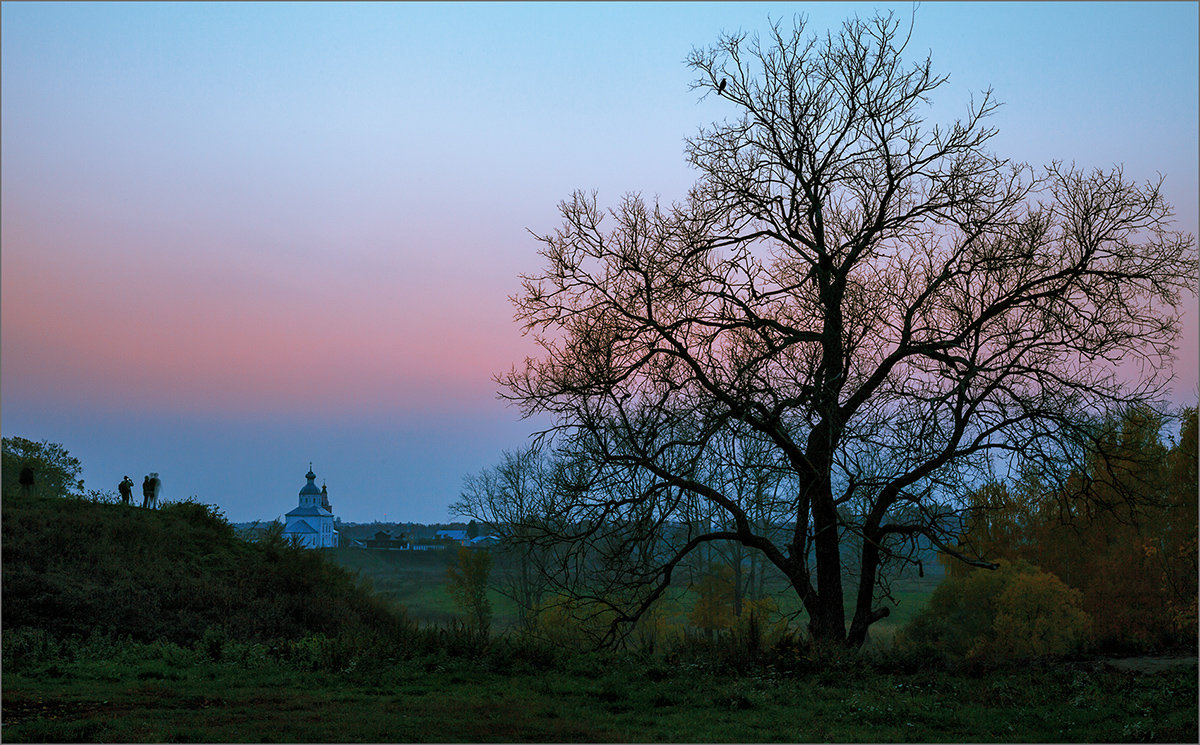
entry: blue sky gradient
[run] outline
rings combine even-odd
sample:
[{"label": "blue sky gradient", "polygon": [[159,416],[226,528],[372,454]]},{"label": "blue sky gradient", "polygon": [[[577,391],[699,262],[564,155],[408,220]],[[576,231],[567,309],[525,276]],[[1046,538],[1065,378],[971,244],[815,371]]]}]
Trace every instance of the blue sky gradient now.
[{"label": "blue sky gradient", "polygon": [[[216,502],[232,520],[271,519],[293,507],[310,460],[343,520],[444,520],[464,476],[494,462],[535,428],[496,398],[492,377],[535,351],[515,326],[507,297],[520,290],[518,274],[538,269],[536,233],[558,227],[557,203],[576,189],[595,190],[608,206],[629,190],[678,200],[695,178],[683,158],[683,138],[733,112],[723,100],[699,100],[684,60],[691,47],[712,44],[722,30],[764,31],[769,19],[808,15],[810,30],[825,33],[851,15],[891,9],[906,20],[915,7],[907,3],[165,4],[3,3],[0,30],[1,393],[3,434],[59,441],[83,461],[88,487],[114,490],[122,475],[163,474],[166,498]],[[930,107],[930,121],[951,122],[989,85],[1004,105],[994,117],[996,152],[1036,164],[1058,159],[1091,168],[1123,163],[1128,176],[1144,180],[1162,173],[1181,228],[1196,234],[1198,219],[1198,20],[1196,3],[932,3],[918,7],[908,59],[932,53],[935,70],[952,76]],[[1179,404],[1197,395],[1197,311],[1190,299],[1173,396]]]}]

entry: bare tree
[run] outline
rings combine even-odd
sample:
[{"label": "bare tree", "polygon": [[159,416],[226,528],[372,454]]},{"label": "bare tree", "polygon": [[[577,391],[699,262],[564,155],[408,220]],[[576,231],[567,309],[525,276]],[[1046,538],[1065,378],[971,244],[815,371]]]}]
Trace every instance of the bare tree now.
[{"label": "bare tree", "polygon": [[[654,602],[689,553],[714,541],[736,541],[780,570],[801,598],[814,640],[858,647],[871,624],[887,615],[881,578],[888,562],[916,562],[919,539],[951,552],[969,488],[998,470],[1058,462],[1081,454],[1092,422],[1133,402],[1160,405],[1177,331],[1182,291],[1194,291],[1197,264],[1192,236],[1173,232],[1159,183],[1131,184],[1120,170],[1085,172],[1058,162],[1040,170],[995,156],[985,147],[996,131],[985,124],[998,105],[988,90],[949,126],[927,126],[922,110],[947,77],[934,75],[929,59],[905,66],[903,28],[891,16],[847,21],[837,33],[805,37],[803,20],[760,38],[735,33],[689,55],[696,88],[728,101],[741,115],[701,130],[685,150],[701,176],[685,203],[667,208],[630,195],[606,213],[593,196],[578,193],[561,205],[563,226],[541,239],[544,270],[524,278],[516,314],[543,351],[498,380],[526,415],[550,416],[554,424],[541,435],[584,468],[587,477],[543,506],[546,532],[590,547],[595,578],[577,586],[596,594],[622,588],[608,600],[630,621]],[[764,506],[761,491],[705,468],[751,446],[777,475],[777,502]],[[1130,384],[1117,375],[1115,364],[1140,365],[1144,377]],[[686,519],[700,505],[722,519]],[[851,586],[849,629],[842,581]]]},{"label": "bare tree", "polygon": [[505,452],[499,464],[466,477],[460,499],[450,507],[451,513],[467,518],[483,520],[492,526],[492,535],[498,536],[499,544],[494,551],[498,565],[494,582],[498,591],[516,602],[522,625],[527,627],[551,583],[547,573],[548,556],[543,537],[549,525],[543,517],[549,510],[554,488],[549,482],[553,476],[550,466],[536,448],[518,452]]}]

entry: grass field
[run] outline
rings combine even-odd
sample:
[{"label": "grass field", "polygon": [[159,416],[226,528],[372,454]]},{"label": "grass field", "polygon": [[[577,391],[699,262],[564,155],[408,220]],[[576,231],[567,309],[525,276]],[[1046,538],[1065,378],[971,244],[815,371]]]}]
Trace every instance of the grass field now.
[{"label": "grass field", "polygon": [[[360,577],[367,579],[375,592],[404,606],[410,618],[423,623],[443,624],[461,616],[460,612],[446,588],[448,565],[454,555],[454,551],[392,551],[355,548],[341,548],[328,551],[329,558],[339,565],[358,573]],[[516,624],[517,609],[513,601],[493,589],[489,594],[494,616],[493,625],[498,629],[507,629]]]},{"label": "grass field", "polygon": [[163,647],[159,658],[128,662],[83,661],[51,664],[3,676],[3,732],[5,741],[246,742],[497,742],[754,742],[789,741],[904,742],[1197,741],[1196,666],[1143,675],[1082,663],[991,672],[986,677],[946,672],[888,673],[857,665],[792,676],[772,672],[732,675],[701,665],[583,655],[546,670],[534,670],[521,658],[471,661],[438,655],[332,672],[311,672],[268,660],[214,662],[186,649]]},{"label": "grass field", "polygon": [[[329,551],[328,556],[335,562],[369,580],[374,591],[404,606],[413,620],[440,624],[462,616],[446,589],[446,569],[454,555],[452,551],[386,551],[357,548],[343,548]],[[890,616],[872,626],[870,642],[872,646],[889,644],[899,629],[916,615],[926,604],[930,595],[944,577],[943,568],[935,564],[921,578],[910,572],[893,582],[893,604]],[[798,597],[780,576],[767,575],[766,592],[776,601],[781,615],[791,616],[793,625],[803,624],[803,611]],[[518,616],[517,604],[496,590],[488,593],[493,611],[493,627],[501,631],[515,627]],[[683,619],[696,601],[696,595],[682,586],[670,594],[678,617]],[[856,589],[847,584],[847,598]]]}]

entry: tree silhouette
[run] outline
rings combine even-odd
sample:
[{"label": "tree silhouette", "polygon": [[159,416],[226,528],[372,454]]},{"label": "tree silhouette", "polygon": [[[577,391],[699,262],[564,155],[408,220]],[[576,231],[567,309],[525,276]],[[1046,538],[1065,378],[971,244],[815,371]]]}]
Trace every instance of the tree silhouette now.
[{"label": "tree silhouette", "polygon": [[[621,609],[618,619],[632,621],[662,594],[679,564],[700,545],[730,540],[758,552],[787,578],[803,602],[815,640],[859,647],[872,623],[888,615],[885,578],[890,567],[917,562],[924,546],[953,552],[970,493],[998,471],[1058,468],[1089,453],[1093,422],[1134,402],[1157,406],[1165,389],[1183,292],[1194,292],[1197,271],[1193,237],[1170,231],[1171,212],[1156,183],[1134,184],[1119,169],[1088,172],[1056,162],[1040,170],[993,155],[985,146],[997,131],[985,124],[998,105],[989,90],[957,122],[931,127],[923,119],[928,99],[947,79],[933,73],[930,59],[906,67],[901,26],[890,16],[848,20],[837,33],[806,38],[802,19],[788,32],[776,24],[764,39],[735,33],[689,55],[697,89],[718,90],[741,111],[736,118],[709,126],[687,142],[687,159],[702,174],[684,203],[665,207],[631,195],[606,213],[593,195],[577,193],[561,205],[562,227],[540,239],[543,270],[524,277],[516,315],[541,346],[540,355],[497,379],[526,415],[551,418],[543,437],[583,474],[548,503],[542,528],[580,551],[579,571],[593,576],[578,586]],[[749,452],[778,482],[767,500],[712,474],[711,465],[737,463]],[[1141,365],[1145,377],[1127,384],[1115,372],[1115,361]],[[848,629],[842,581],[851,582]],[[988,560],[957,554],[961,560],[988,567]]]},{"label": "tree silhouette", "polygon": [[7,495],[15,494],[62,497],[82,494],[84,482],[78,477],[83,470],[79,460],[71,455],[61,444],[45,441],[37,442],[15,436],[3,438],[2,447],[3,462],[0,471],[3,476],[3,493]]}]

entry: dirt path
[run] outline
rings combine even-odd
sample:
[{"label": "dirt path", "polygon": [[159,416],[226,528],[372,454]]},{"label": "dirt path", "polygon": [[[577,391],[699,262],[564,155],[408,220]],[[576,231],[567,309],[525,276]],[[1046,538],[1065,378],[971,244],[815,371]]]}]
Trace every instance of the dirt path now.
[{"label": "dirt path", "polygon": [[1152,674],[1187,666],[1196,667],[1199,659],[1195,656],[1141,656],[1103,660],[1097,663],[1100,667],[1108,667],[1119,670],[1148,674]]}]

